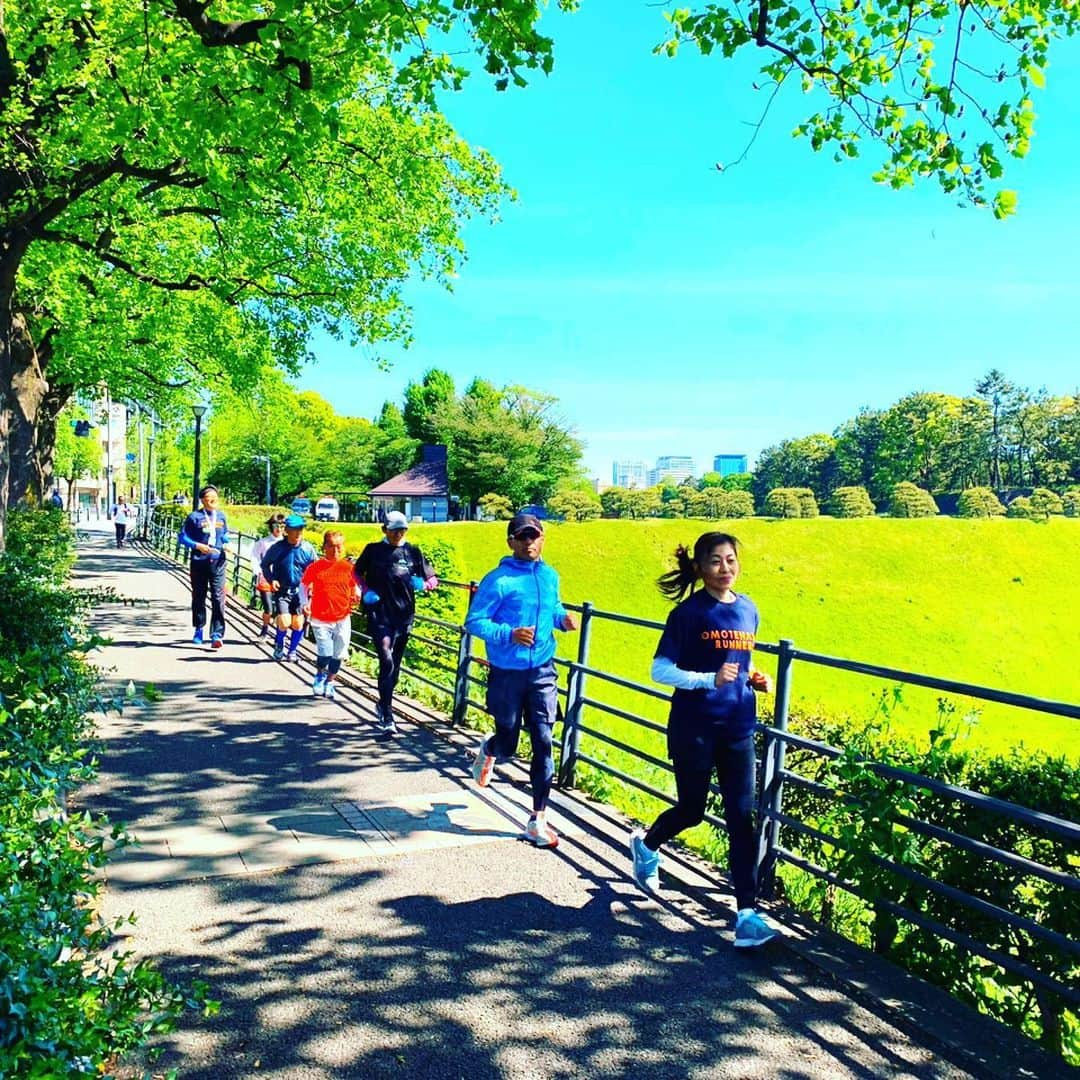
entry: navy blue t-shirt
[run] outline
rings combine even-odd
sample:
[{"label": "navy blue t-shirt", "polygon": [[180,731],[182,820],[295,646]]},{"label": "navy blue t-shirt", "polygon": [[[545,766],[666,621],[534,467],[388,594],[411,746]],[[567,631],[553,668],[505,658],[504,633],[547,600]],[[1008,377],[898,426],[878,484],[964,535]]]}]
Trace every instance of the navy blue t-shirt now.
[{"label": "navy blue t-shirt", "polygon": [[738,593],[733,603],[723,603],[702,588],[671,611],[655,654],[669,659],[680,669],[695,672],[717,672],[726,662],[739,662],[739,675],[735,681],[718,688],[695,690],[676,689],[673,694],[668,729],[668,752],[672,759],[690,756],[712,760],[713,737],[719,735],[729,739],[744,737],[753,731],[756,717],[755,695],[747,678],[759,623],[758,609],[748,597]]}]

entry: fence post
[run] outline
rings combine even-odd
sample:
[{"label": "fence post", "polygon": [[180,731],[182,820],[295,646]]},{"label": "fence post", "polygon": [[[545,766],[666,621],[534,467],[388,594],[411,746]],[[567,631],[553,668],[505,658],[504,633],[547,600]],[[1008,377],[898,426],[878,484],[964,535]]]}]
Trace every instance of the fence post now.
[{"label": "fence post", "polygon": [[233,570],[232,594],[238,601],[240,597],[239,589],[240,577],[240,544],[243,534],[239,533],[237,536],[237,542],[234,549],[235,555]]},{"label": "fence post", "polygon": [[582,616],[579,634],[577,667],[571,669],[568,685],[566,716],[564,721],[562,750],[559,773],[559,787],[564,788],[573,788],[580,741],[580,718],[583,706],[586,677],[581,668],[588,662],[593,604],[587,601],[582,604]]},{"label": "fence post", "polygon": [[[779,841],[780,824],[776,816],[781,812],[783,784],[781,773],[784,767],[786,751],[786,741],[766,732],[762,753],[763,771],[758,804],[758,893],[767,900],[774,896],[776,857],[776,851]],[[783,732],[787,731],[793,642],[789,639],[780,639],[775,690],[773,728]]]},{"label": "fence post", "polygon": [[[456,726],[464,723],[468,707],[469,673],[473,656],[472,647],[472,635],[462,628],[460,632],[457,666],[455,675],[451,723]],[[467,603],[467,612],[470,607],[477,588],[477,582],[474,580],[469,582],[469,593]]]}]

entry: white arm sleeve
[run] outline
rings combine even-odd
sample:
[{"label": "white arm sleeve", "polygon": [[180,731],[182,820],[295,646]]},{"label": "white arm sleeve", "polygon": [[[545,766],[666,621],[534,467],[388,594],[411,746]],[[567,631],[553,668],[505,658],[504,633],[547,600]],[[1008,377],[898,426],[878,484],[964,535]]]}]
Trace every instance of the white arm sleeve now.
[{"label": "white arm sleeve", "polygon": [[686,690],[709,689],[715,688],[715,673],[705,672],[692,672],[681,669],[671,660],[662,656],[656,656],[653,661],[651,671],[651,677],[654,682]]}]

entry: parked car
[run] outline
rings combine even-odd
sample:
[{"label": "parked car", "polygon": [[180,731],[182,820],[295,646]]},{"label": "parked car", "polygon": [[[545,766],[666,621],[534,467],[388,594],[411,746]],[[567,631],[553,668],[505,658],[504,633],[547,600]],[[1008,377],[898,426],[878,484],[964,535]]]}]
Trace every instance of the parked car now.
[{"label": "parked car", "polygon": [[304,498],[297,498],[292,501],[290,508],[292,513],[307,516],[312,515],[312,504],[310,499]]},{"label": "parked car", "polygon": [[315,506],[314,516],[316,521],[338,522],[340,519],[340,507],[338,501],[331,497],[323,497],[318,500]]}]

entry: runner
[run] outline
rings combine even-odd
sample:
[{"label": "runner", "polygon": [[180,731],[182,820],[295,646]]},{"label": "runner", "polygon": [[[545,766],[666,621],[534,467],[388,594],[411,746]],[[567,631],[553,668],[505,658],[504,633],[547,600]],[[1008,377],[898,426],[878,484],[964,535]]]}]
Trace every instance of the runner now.
[{"label": "runner", "polygon": [[[317,557],[313,546],[303,539],[305,520],[300,514],[290,514],[285,520],[285,538],[276,542],[263,557],[260,564],[261,573],[274,590],[274,605],[277,615],[277,627],[273,656],[276,661],[285,658],[290,662],[297,661],[297,650],[303,635],[304,617],[300,592],[300,582],[304,571]],[[285,646],[286,634],[291,630],[287,654]]]},{"label": "runner", "polygon": [[508,545],[512,552],[481,580],[465,622],[466,630],[486,641],[489,664],[487,706],[495,720],[495,733],[481,742],[472,765],[473,777],[480,787],[488,785],[495,762],[510,760],[517,749],[524,717],[530,734],[532,755],[530,773],[534,810],[522,837],[537,847],[557,847],[558,835],[544,820],[554,772],[551,731],[557,715],[557,677],[554,664],[555,630],[572,631],[578,628],[577,620],[560,603],[558,574],[541,559],[545,539],[542,521],[530,514],[517,514],[508,524]]},{"label": "runner", "polygon": [[123,549],[128,525],[135,521],[135,514],[127,502],[125,496],[121,494],[117,499],[117,503],[113,505],[111,515],[115,529],[115,546]]},{"label": "runner", "polygon": [[259,600],[262,611],[262,626],[259,637],[268,636],[273,620],[273,598],[274,594],[273,587],[261,573],[261,561],[272,546],[283,537],[285,525],[285,515],[279,512],[271,516],[267,521],[268,535],[256,541],[250,554],[250,565],[252,569],[252,590]]},{"label": "runner", "polygon": [[301,581],[302,592],[306,592],[305,612],[310,618],[317,647],[317,669],[312,689],[314,696],[336,697],[335,681],[343,661],[347,659],[352,633],[351,613],[360,596],[352,565],[345,557],[345,539],[341,531],[327,531],[323,538],[323,557],[305,568]]},{"label": "runner", "polygon": [[399,679],[402,660],[415,615],[415,595],[417,591],[429,591],[437,587],[438,579],[420,549],[404,540],[409,523],[402,512],[390,511],[382,528],[384,540],[367,544],[356,561],[355,574],[361,588],[371,638],[379,658],[377,719],[383,734],[397,733],[393,712],[393,693]]},{"label": "runner", "polygon": [[226,549],[229,539],[225,513],[218,508],[219,494],[214,485],[206,485],[199,492],[202,509],[193,511],[186,517],[179,536],[180,544],[191,552],[189,565],[194,633],[192,640],[194,644],[202,644],[206,615],[206,597],[209,589],[211,600],[211,648],[218,649],[222,648],[225,631],[225,595]]},{"label": "runner", "polygon": [[716,772],[722,796],[736,906],[735,947],[756,947],[778,935],[756,910],[756,852],[752,817],[755,781],[754,731],[756,712],[755,691],[772,692],[772,679],[753,668],[751,656],[759,623],[758,610],[749,598],[732,590],[740,569],[737,538],[719,531],[700,535],[691,554],[683,545],[676,550],[677,567],[659,578],[659,591],[678,604],[669,615],[651,667],[653,681],[674,687],[668,723],[668,753],[674,764],[678,803],[661,814],[645,835],[638,831],[630,837],[634,881],[646,892],[659,892],[660,846],[704,819],[712,774]]}]

